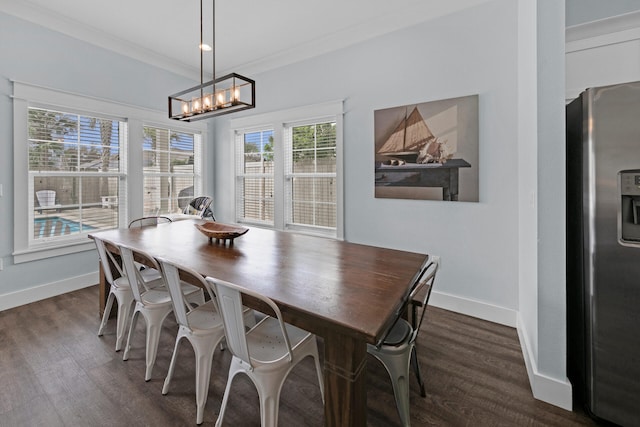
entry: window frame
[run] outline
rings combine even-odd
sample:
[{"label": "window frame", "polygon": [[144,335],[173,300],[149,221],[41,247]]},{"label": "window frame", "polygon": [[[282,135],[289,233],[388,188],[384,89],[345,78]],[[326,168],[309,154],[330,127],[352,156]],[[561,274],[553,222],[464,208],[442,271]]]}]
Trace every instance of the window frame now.
[{"label": "window frame", "polygon": [[[234,217],[237,222],[283,230],[312,234],[316,234],[344,240],[343,163],[343,101],[339,100],[239,118],[230,120],[230,138],[234,146]],[[288,224],[287,217],[287,210],[286,183],[287,175],[285,169],[286,150],[284,137],[288,127],[324,122],[336,122],[336,230],[320,227],[292,224]],[[270,226],[261,222],[249,221],[239,217],[237,212],[238,194],[237,188],[239,173],[238,168],[239,162],[238,137],[243,138],[244,134],[258,131],[273,128],[274,149],[274,225]]]},{"label": "window frame", "polygon": [[[68,92],[12,80],[13,88],[13,118],[14,186],[14,242],[13,255],[15,264],[96,249],[94,243],[83,233],[74,238],[62,239],[34,244],[29,234],[29,229],[33,234],[33,224],[29,224],[29,215],[24,215],[25,209],[33,209],[35,203],[29,197],[29,182],[30,175],[28,157],[28,107],[42,108],[84,115],[116,119],[125,122],[127,146],[121,155],[126,158],[118,175],[126,187],[126,202],[118,206],[119,228],[126,228],[130,219],[142,216],[142,207],[143,181],[141,168],[131,166],[142,164],[143,125],[147,125],[171,128],[188,132],[201,134],[201,141],[207,141],[207,128],[205,123],[182,125],[167,118],[165,112],[108,100]],[[206,144],[202,144],[200,164],[201,171],[207,155]],[[201,178],[203,193],[209,191],[207,177],[203,174]]]}]

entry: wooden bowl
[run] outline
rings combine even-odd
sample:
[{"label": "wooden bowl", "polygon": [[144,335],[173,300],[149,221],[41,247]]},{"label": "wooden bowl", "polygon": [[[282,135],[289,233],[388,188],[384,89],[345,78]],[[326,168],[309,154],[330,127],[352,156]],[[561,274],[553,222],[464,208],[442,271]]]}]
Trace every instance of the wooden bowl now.
[{"label": "wooden bowl", "polygon": [[234,239],[241,236],[250,230],[245,227],[225,224],[217,222],[206,222],[203,224],[194,224],[197,229],[203,234],[209,238],[209,242],[211,243],[213,239],[220,240],[226,243],[227,239],[232,244]]}]

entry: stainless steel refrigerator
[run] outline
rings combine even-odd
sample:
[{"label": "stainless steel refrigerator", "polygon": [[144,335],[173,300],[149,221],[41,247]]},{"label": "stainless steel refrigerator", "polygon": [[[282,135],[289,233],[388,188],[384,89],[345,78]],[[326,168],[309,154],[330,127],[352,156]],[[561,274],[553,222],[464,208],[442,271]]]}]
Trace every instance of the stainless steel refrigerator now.
[{"label": "stainless steel refrigerator", "polygon": [[640,81],[588,89],[566,107],[567,128],[566,149],[567,219],[567,371],[574,390],[574,405],[584,404],[590,415],[624,426],[640,426]]}]

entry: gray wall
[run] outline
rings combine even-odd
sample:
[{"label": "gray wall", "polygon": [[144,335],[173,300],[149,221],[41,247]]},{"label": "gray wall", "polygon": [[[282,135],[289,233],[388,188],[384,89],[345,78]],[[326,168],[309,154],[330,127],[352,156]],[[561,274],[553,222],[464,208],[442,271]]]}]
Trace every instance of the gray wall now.
[{"label": "gray wall", "polygon": [[5,267],[0,273],[0,295],[70,278],[97,271],[97,257],[94,251],[54,258],[41,261],[13,265],[13,224],[14,220],[13,201],[14,182],[13,173],[13,136],[12,87],[10,79],[159,110],[166,110],[166,96],[192,84],[194,82],[156,68],[27,22],[0,12],[0,107],[0,182],[3,186],[3,193],[0,199],[0,256]]}]

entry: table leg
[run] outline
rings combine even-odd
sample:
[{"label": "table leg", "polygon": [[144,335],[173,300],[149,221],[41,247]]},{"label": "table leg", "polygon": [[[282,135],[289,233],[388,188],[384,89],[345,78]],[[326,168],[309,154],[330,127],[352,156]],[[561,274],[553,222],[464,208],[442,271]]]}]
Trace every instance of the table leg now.
[{"label": "table leg", "polygon": [[324,339],[325,360],[324,365],[325,415],[325,426],[366,426],[367,411],[366,396],[366,363],[367,357],[366,342],[337,333],[331,332]]},{"label": "table leg", "polygon": [[450,200],[455,201],[459,200],[458,199],[459,177],[459,172],[458,168],[452,168],[450,171],[450,178],[449,180],[450,184],[450,188],[449,190],[450,194]]}]

